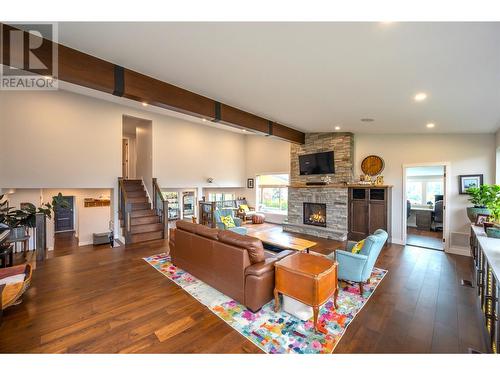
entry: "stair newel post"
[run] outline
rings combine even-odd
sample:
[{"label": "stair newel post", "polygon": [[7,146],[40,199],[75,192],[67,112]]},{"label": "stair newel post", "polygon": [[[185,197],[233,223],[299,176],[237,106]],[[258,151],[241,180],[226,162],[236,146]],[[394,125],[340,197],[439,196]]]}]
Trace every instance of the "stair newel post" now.
[{"label": "stair newel post", "polygon": [[164,228],[163,238],[168,238],[169,233],[168,230],[168,216],[167,218],[168,210],[168,203],[165,199],[164,201],[163,199],[162,204],[163,202],[162,217]]},{"label": "stair newel post", "polygon": [[159,192],[157,190],[157,180],[156,178],[152,178],[153,194],[153,208],[156,212],[158,215],[158,206],[157,201]]},{"label": "stair newel post", "polygon": [[125,217],[124,215],[125,224],[126,232],[125,230],[126,236],[127,243],[128,242],[130,242],[131,228],[131,217],[132,207],[132,203],[128,202],[126,202],[125,207]]},{"label": "stair newel post", "polygon": [[215,210],[217,209],[216,204],[217,202],[213,201],[215,202],[211,202],[211,227],[214,228],[216,227],[215,218]]},{"label": "stair newel post", "polygon": [[35,222],[36,228],[35,233],[36,239],[35,237],[36,249],[35,247],[36,255],[36,261],[44,261],[46,258],[46,217],[44,213],[35,213]]}]

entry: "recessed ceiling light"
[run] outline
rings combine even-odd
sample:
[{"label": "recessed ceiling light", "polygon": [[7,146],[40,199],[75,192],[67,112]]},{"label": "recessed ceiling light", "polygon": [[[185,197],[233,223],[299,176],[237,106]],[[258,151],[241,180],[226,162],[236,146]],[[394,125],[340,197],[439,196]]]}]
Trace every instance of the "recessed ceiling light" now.
[{"label": "recessed ceiling light", "polygon": [[430,123],[426,124],[426,127],[429,128],[434,128],[435,126],[435,124],[433,123]]},{"label": "recessed ceiling light", "polygon": [[203,119],[202,117],[202,121],[205,122],[208,120],[204,118]]},{"label": "recessed ceiling light", "polygon": [[418,102],[424,101],[427,97],[427,94],[423,92],[419,92],[421,93],[417,93],[414,97],[414,100]]},{"label": "recessed ceiling light", "polygon": [[359,121],[364,122],[374,122],[374,119],[372,118],[363,118]]},{"label": "recessed ceiling light", "polygon": [[246,129],[242,129],[242,132],[247,132],[247,130]]},{"label": "recessed ceiling light", "polygon": [[340,126],[335,126],[335,130],[340,130],[341,129]]},{"label": "recessed ceiling light", "polygon": [[142,106],[146,107],[147,105],[148,107],[148,103],[146,102],[142,102]]}]

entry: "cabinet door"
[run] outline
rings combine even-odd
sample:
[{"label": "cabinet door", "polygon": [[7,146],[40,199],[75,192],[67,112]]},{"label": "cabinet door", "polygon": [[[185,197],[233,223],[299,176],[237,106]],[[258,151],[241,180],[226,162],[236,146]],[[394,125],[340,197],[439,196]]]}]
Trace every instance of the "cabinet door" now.
[{"label": "cabinet door", "polygon": [[358,241],[365,238],[367,234],[368,228],[368,208],[367,201],[363,200],[352,200],[350,203],[350,222],[349,239],[352,240]]},{"label": "cabinet door", "polygon": [[380,229],[387,230],[386,205],[384,201],[370,201],[369,206],[369,234],[372,234],[375,230]]}]

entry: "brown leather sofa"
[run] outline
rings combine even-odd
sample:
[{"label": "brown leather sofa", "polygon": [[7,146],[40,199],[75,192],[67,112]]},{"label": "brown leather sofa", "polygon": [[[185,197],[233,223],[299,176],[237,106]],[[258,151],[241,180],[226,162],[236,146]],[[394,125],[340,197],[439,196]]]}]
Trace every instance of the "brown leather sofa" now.
[{"label": "brown leather sofa", "polygon": [[217,229],[184,221],[176,221],[176,229],[171,229],[169,244],[172,263],[242,304],[254,312],[258,310],[273,298],[274,280],[274,262],[292,253],[292,251],[286,250],[277,254],[265,251],[260,240],[249,236],[243,236],[230,231]]}]

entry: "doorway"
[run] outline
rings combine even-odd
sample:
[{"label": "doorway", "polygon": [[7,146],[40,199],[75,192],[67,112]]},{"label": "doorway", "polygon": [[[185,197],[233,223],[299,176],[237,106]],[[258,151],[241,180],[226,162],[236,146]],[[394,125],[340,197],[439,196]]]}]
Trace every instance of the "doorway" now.
[{"label": "doorway", "polygon": [[407,245],[437,250],[445,250],[445,238],[446,180],[446,164],[426,164],[424,165],[406,166],[404,169],[404,218],[406,234],[405,237]]},{"label": "doorway", "polygon": [[137,157],[136,153],[137,145],[137,121],[133,118],[126,116],[123,117],[122,136],[122,177],[125,179],[136,179],[136,174]]},{"label": "doorway", "polygon": [[74,231],[74,196],[63,196],[63,200],[67,203],[69,208],[56,207],[54,211],[55,212],[54,219],[54,233],[63,232],[67,232]]}]

